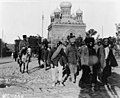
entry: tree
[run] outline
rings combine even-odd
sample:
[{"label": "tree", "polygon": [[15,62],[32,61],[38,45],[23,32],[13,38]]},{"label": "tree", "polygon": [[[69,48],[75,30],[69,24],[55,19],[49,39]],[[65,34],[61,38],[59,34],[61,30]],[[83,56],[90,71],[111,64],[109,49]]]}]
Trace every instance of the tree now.
[{"label": "tree", "polygon": [[41,45],[41,37],[39,36],[32,36],[28,37],[28,40],[32,50],[32,52],[36,54],[37,50],[39,46],[40,43]]}]

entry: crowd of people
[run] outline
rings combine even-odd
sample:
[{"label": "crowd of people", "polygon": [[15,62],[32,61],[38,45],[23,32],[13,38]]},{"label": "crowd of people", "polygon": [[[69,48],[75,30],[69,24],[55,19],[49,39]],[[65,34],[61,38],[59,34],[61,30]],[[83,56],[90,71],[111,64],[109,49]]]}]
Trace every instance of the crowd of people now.
[{"label": "crowd of people", "polygon": [[[100,40],[97,40],[97,43],[93,37],[87,37],[81,42],[81,46],[77,47],[75,41],[75,35],[74,35],[71,33],[68,40],[68,43],[66,43],[61,40],[57,40],[52,42],[52,46],[50,48],[49,45],[44,44],[40,44],[39,46],[38,53],[38,63],[40,67],[43,65],[44,65],[44,69],[47,70],[48,68],[51,69],[52,86],[56,86],[57,84],[61,86],[65,86],[65,82],[68,78],[71,82],[76,83],[76,78],[78,74],[79,76],[79,71],[82,71],[82,75],[80,81],[79,86],[84,87],[88,86],[88,84],[91,88],[96,86],[99,82],[100,83],[103,85],[107,85],[108,83],[108,78],[111,74],[111,68],[114,67],[118,66],[117,62],[113,53],[112,44],[111,46],[109,38],[105,38]],[[32,51],[28,49],[30,47],[28,43],[25,39],[26,39],[26,35],[23,35],[23,40],[25,41],[20,42],[19,48],[20,46],[20,53],[19,51],[20,58],[22,57],[22,53],[24,53],[25,46],[26,47],[27,47],[27,51]],[[30,62],[30,57],[32,56],[29,56],[29,60]],[[27,67],[27,73],[28,71],[28,65]]]}]

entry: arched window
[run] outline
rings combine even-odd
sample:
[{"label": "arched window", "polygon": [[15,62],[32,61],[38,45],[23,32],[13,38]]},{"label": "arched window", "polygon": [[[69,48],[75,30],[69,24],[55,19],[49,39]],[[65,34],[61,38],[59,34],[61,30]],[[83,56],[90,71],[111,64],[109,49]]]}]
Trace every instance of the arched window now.
[{"label": "arched window", "polygon": [[59,15],[58,13],[56,18],[59,19]]}]

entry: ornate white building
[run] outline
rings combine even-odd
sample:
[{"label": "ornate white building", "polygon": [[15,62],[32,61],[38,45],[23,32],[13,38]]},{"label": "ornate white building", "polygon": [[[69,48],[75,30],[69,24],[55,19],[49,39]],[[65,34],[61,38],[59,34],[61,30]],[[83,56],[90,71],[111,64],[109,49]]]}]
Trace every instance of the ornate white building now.
[{"label": "ornate white building", "polygon": [[60,5],[60,10],[59,8],[55,9],[53,13],[52,13],[50,17],[51,21],[50,25],[48,27],[48,39],[50,40],[59,39],[57,38],[62,39],[64,39],[65,40],[67,36],[71,33],[73,33],[76,37],[80,35],[83,37],[85,37],[86,33],[85,35],[86,29],[86,25],[87,24],[83,23],[83,19],[82,18],[83,13],[79,8],[76,12],[76,14],[71,14],[71,10],[72,4],[69,2],[62,2]]}]

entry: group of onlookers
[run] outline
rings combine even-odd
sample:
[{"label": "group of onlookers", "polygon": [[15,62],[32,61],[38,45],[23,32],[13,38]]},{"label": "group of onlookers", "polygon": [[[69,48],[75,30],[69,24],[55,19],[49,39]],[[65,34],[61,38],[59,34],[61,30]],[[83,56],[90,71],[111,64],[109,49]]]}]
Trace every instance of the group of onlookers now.
[{"label": "group of onlookers", "polygon": [[[111,67],[115,67],[118,66],[117,62],[114,55],[112,51],[112,48],[109,42],[109,38],[105,38],[101,40],[98,40],[97,43],[95,41],[93,37],[87,37],[81,42],[82,44],[82,46],[78,47],[76,46],[75,41],[75,36],[70,36],[69,43],[66,45],[64,42],[60,41],[53,42],[53,47],[52,45],[51,49],[47,50],[48,56],[47,54],[47,58],[44,58],[46,68],[46,64],[49,64],[51,69],[52,75],[53,86],[56,86],[54,85],[58,84],[62,86],[66,85],[64,84],[66,77],[70,77],[69,78],[71,82],[76,83],[76,78],[79,73],[79,71],[82,71],[82,75],[80,81],[80,86],[86,85],[88,84],[92,86],[96,86],[99,82],[104,85],[106,85],[108,82],[108,78],[111,74]],[[62,76],[66,76],[64,77]]]},{"label": "group of onlookers", "polygon": [[[52,42],[52,46],[51,47],[47,47],[49,46],[45,44],[41,44],[39,45],[38,54],[38,63],[40,67],[41,67],[43,64],[46,71],[48,67],[51,69],[52,86],[54,86],[57,84],[61,86],[65,86],[64,82],[69,76],[69,80],[74,83],[76,83],[76,78],[79,73],[79,71],[82,71],[82,74],[79,85],[82,87],[89,85],[92,87],[94,86],[95,87],[99,82],[104,85],[106,85],[108,82],[108,78],[111,74],[111,67],[115,67],[118,66],[117,62],[113,53],[112,48],[113,48],[109,42],[109,38],[105,38],[100,40],[95,41],[93,37],[87,37],[80,43],[82,43],[80,47],[77,47],[75,41],[75,36],[71,34],[71,36],[69,36],[69,42],[66,44],[65,42],[58,40]],[[24,43],[25,42],[21,43],[21,47],[24,46],[28,46]],[[26,36],[22,36],[25,37],[26,39]],[[22,53],[22,51],[19,52]]]}]

